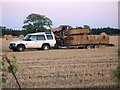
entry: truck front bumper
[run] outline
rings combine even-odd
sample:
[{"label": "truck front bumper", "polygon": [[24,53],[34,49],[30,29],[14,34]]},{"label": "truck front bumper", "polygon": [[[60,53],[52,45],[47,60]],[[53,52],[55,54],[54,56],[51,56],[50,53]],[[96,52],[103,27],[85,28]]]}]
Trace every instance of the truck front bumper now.
[{"label": "truck front bumper", "polygon": [[9,49],[16,49],[18,48],[14,45],[16,44],[10,44],[9,47]]}]

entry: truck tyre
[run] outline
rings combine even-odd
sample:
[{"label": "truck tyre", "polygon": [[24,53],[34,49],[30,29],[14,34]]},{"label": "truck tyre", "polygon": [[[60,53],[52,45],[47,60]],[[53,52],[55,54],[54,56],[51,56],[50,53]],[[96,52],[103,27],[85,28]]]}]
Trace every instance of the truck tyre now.
[{"label": "truck tyre", "polygon": [[47,44],[44,44],[42,47],[43,50],[49,50],[50,48],[51,47]]},{"label": "truck tyre", "polygon": [[14,49],[13,48],[13,52],[16,52],[18,50]]},{"label": "truck tyre", "polygon": [[25,47],[23,45],[19,45],[17,48],[18,51],[20,52],[25,50]]}]

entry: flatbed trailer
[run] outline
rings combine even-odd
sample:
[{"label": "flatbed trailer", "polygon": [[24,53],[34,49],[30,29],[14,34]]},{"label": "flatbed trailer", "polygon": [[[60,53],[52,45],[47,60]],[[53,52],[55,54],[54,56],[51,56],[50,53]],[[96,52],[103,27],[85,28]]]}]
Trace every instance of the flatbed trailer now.
[{"label": "flatbed trailer", "polygon": [[108,47],[111,46],[116,46],[113,44],[109,43],[109,37],[110,39],[109,35],[108,35],[104,32],[100,33],[102,34],[96,35],[90,35],[90,29],[85,27],[83,28],[72,28],[68,26],[61,26],[60,25],[61,29],[58,28],[58,30],[53,30],[54,33],[56,37],[56,46],[54,47],[59,48],[72,48],[70,47],[75,48],[73,47],[78,48],[88,48],[86,49],[94,48],[98,48],[104,46]]},{"label": "flatbed trailer", "polygon": [[56,48],[82,48],[89,49],[96,48],[105,47],[103,46],[108,47],[114,47],[116,45],[112,44],[106,44],[102,43],[104,44],[100,43],[102,44],[86,44],[74,45],[68,45],[70,46],[66,45],[62,45],[61,47],[61,45],[57,46],[56,44]]}]

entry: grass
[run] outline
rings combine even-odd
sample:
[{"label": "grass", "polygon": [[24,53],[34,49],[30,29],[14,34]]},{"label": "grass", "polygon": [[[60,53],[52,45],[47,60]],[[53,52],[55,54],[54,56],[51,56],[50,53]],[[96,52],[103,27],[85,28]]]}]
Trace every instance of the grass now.
[{"label": "grass", "polygon": [[[113,71],[114,76],[120,84],[120,62],[118,61],[119,63],[117,69]],[[118,51],[118,59],[119,61],[120,59],[120,48]]]}]

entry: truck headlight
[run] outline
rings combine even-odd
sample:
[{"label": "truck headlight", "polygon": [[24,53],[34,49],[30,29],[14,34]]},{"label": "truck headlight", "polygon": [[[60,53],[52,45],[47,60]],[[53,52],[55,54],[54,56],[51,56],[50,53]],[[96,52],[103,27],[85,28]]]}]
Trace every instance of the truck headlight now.
[{"label": "truck headlight", "polygon": [[16,46],[16,44],[14,43],[10,43],[10,46]]},{"label": "truck headlight", "polygon": [[14,44],[13,42],[13,46],[16,46],[15,42]]}]

